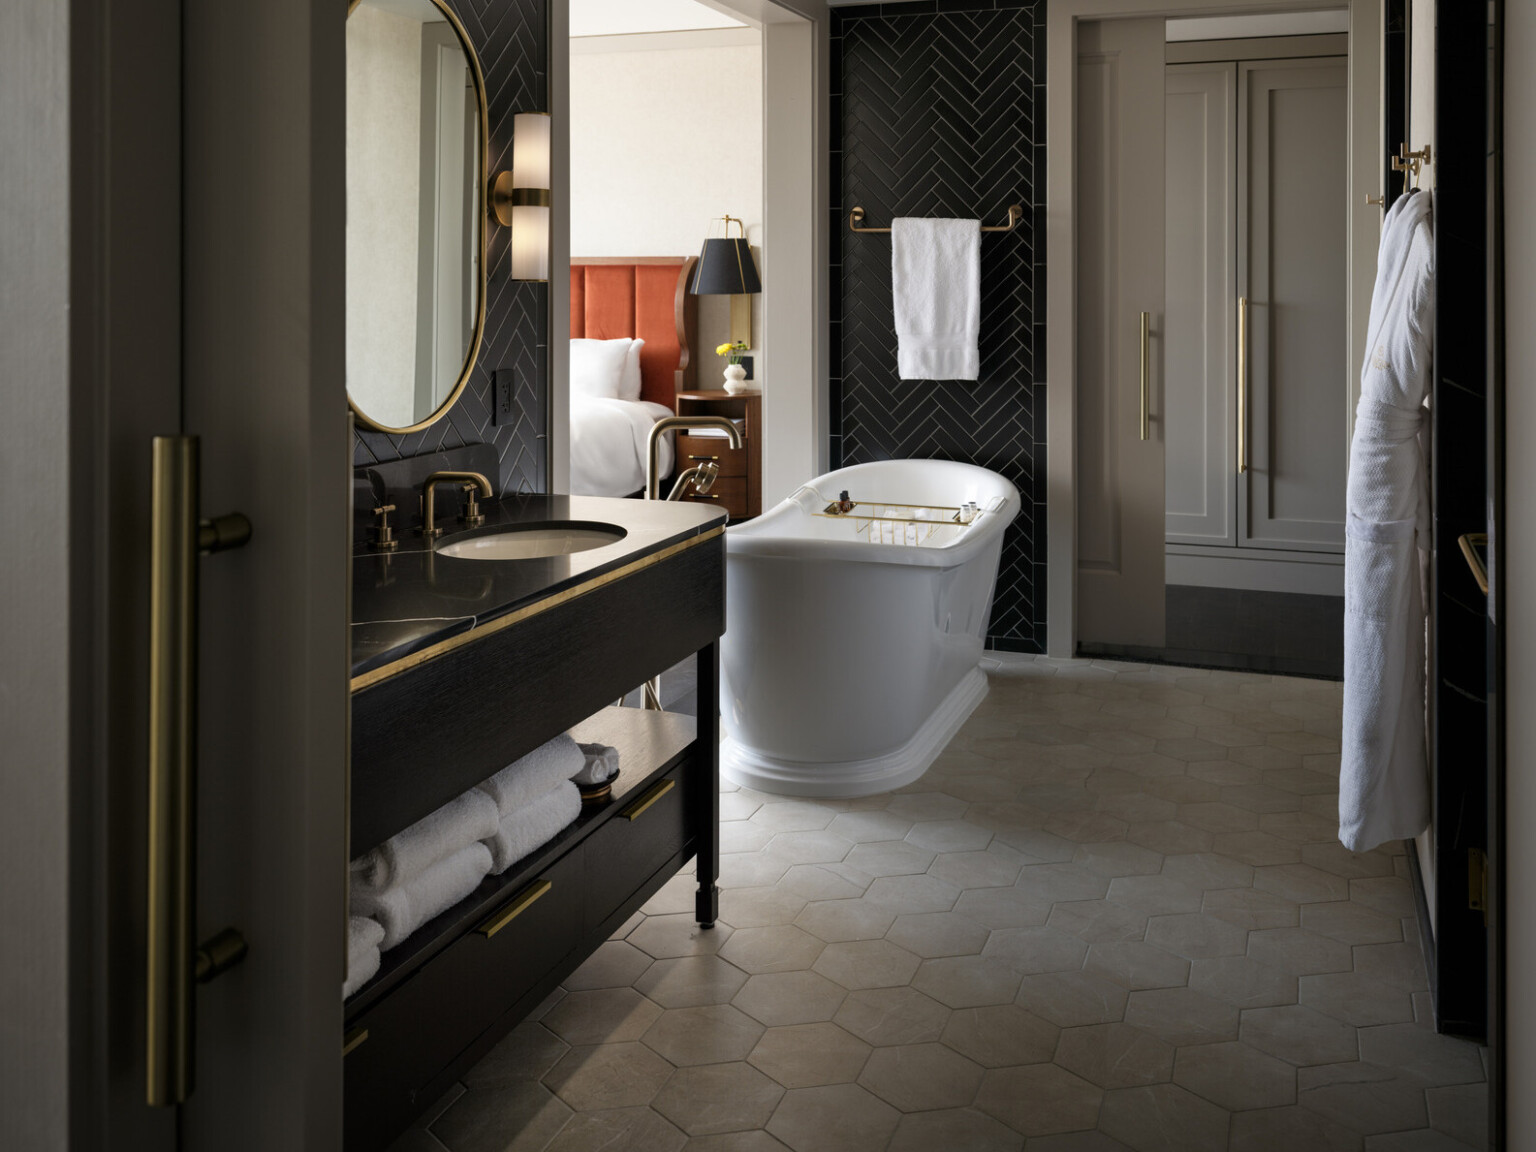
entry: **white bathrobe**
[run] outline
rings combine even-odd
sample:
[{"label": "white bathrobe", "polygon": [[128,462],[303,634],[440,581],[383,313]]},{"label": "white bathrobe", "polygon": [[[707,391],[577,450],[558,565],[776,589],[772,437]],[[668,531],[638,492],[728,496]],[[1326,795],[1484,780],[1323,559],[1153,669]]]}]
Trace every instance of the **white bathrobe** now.
[{"label": "white bathrobe", "polygon": [[1427,826],[1429,814],[1425,740],[1425,621],[1421,556],[1430,546],[1426,468],[1419,434],[1426,424],[1433,311],[1433,255],[1430,192],[1399,198],[1384,221],[1348,475],[1345,580],[1345,644],[1339,820],[1341,842],[1352,851],[1366,851],[1386,841],[1413,837]]}]

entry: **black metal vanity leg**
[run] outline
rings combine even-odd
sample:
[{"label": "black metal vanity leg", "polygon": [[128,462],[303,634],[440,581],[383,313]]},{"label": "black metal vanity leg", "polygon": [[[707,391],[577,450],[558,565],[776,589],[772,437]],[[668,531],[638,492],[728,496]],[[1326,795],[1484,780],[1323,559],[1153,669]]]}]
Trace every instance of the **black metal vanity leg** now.
[{"label": "black metal vanity leg", "polygon": [[698,771],[695,776],[696,793],[694,810],[699,814],[696,865],[698,884],[696,900],[696,918],[701,927],[712,928],[718,916],[719,832],[719,646],[717,640],[699,650],[696,657],[697,687],[697,716],[696,739],[699,746]]}]

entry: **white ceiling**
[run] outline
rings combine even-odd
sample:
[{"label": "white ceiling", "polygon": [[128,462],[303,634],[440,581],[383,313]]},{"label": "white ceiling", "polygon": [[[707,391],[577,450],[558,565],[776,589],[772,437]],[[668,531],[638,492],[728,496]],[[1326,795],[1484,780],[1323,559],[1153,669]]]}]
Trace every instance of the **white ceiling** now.
[{"label": "white ceiling", "polygon": [[744,23],[695,0],[569,0],[570,36],[575,37],[662,32],[737,27],[743,27]]}]

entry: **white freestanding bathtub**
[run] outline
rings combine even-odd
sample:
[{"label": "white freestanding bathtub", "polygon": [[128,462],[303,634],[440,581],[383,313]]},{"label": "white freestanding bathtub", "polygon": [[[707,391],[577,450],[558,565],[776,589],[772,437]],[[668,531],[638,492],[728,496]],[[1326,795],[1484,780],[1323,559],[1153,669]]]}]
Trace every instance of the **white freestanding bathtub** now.
[{"label": "white freestanding bathtub", "polygon": [[[920,777],[987,693],[987,678],[979,667],[1005,528],[1020,510],[1019,492],[1006,479],[986,469],[949,461],[901,460],[852,466],[821,476],[756,520],[727,528],[727,630],[722,640],[722,770],[737,783],[767,792],[820,797],[852,797],[892,790]],[[981,510],[968,524],[956,521],[954,508],[973,501]],[[844,514],[835,507],[843,489],[858,506]]]}]

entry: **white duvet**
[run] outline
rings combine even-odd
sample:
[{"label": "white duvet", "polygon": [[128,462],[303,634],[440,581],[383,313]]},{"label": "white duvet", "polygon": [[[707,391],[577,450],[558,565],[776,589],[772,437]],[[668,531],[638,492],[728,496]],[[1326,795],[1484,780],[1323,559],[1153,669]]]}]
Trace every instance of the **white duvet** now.
[{"label": "white duvet", "polygon": [[[570,405],[570,428],[571,450],[570,487],[571,494],[620,497],[639,491],[645,487],[647,442],[654,422],[673,414],[669,408],[656,403],[572,394]],[[658,459],[659,475],[664,478],[672,474],[673,448],[670,432],[659,446]]]}]

